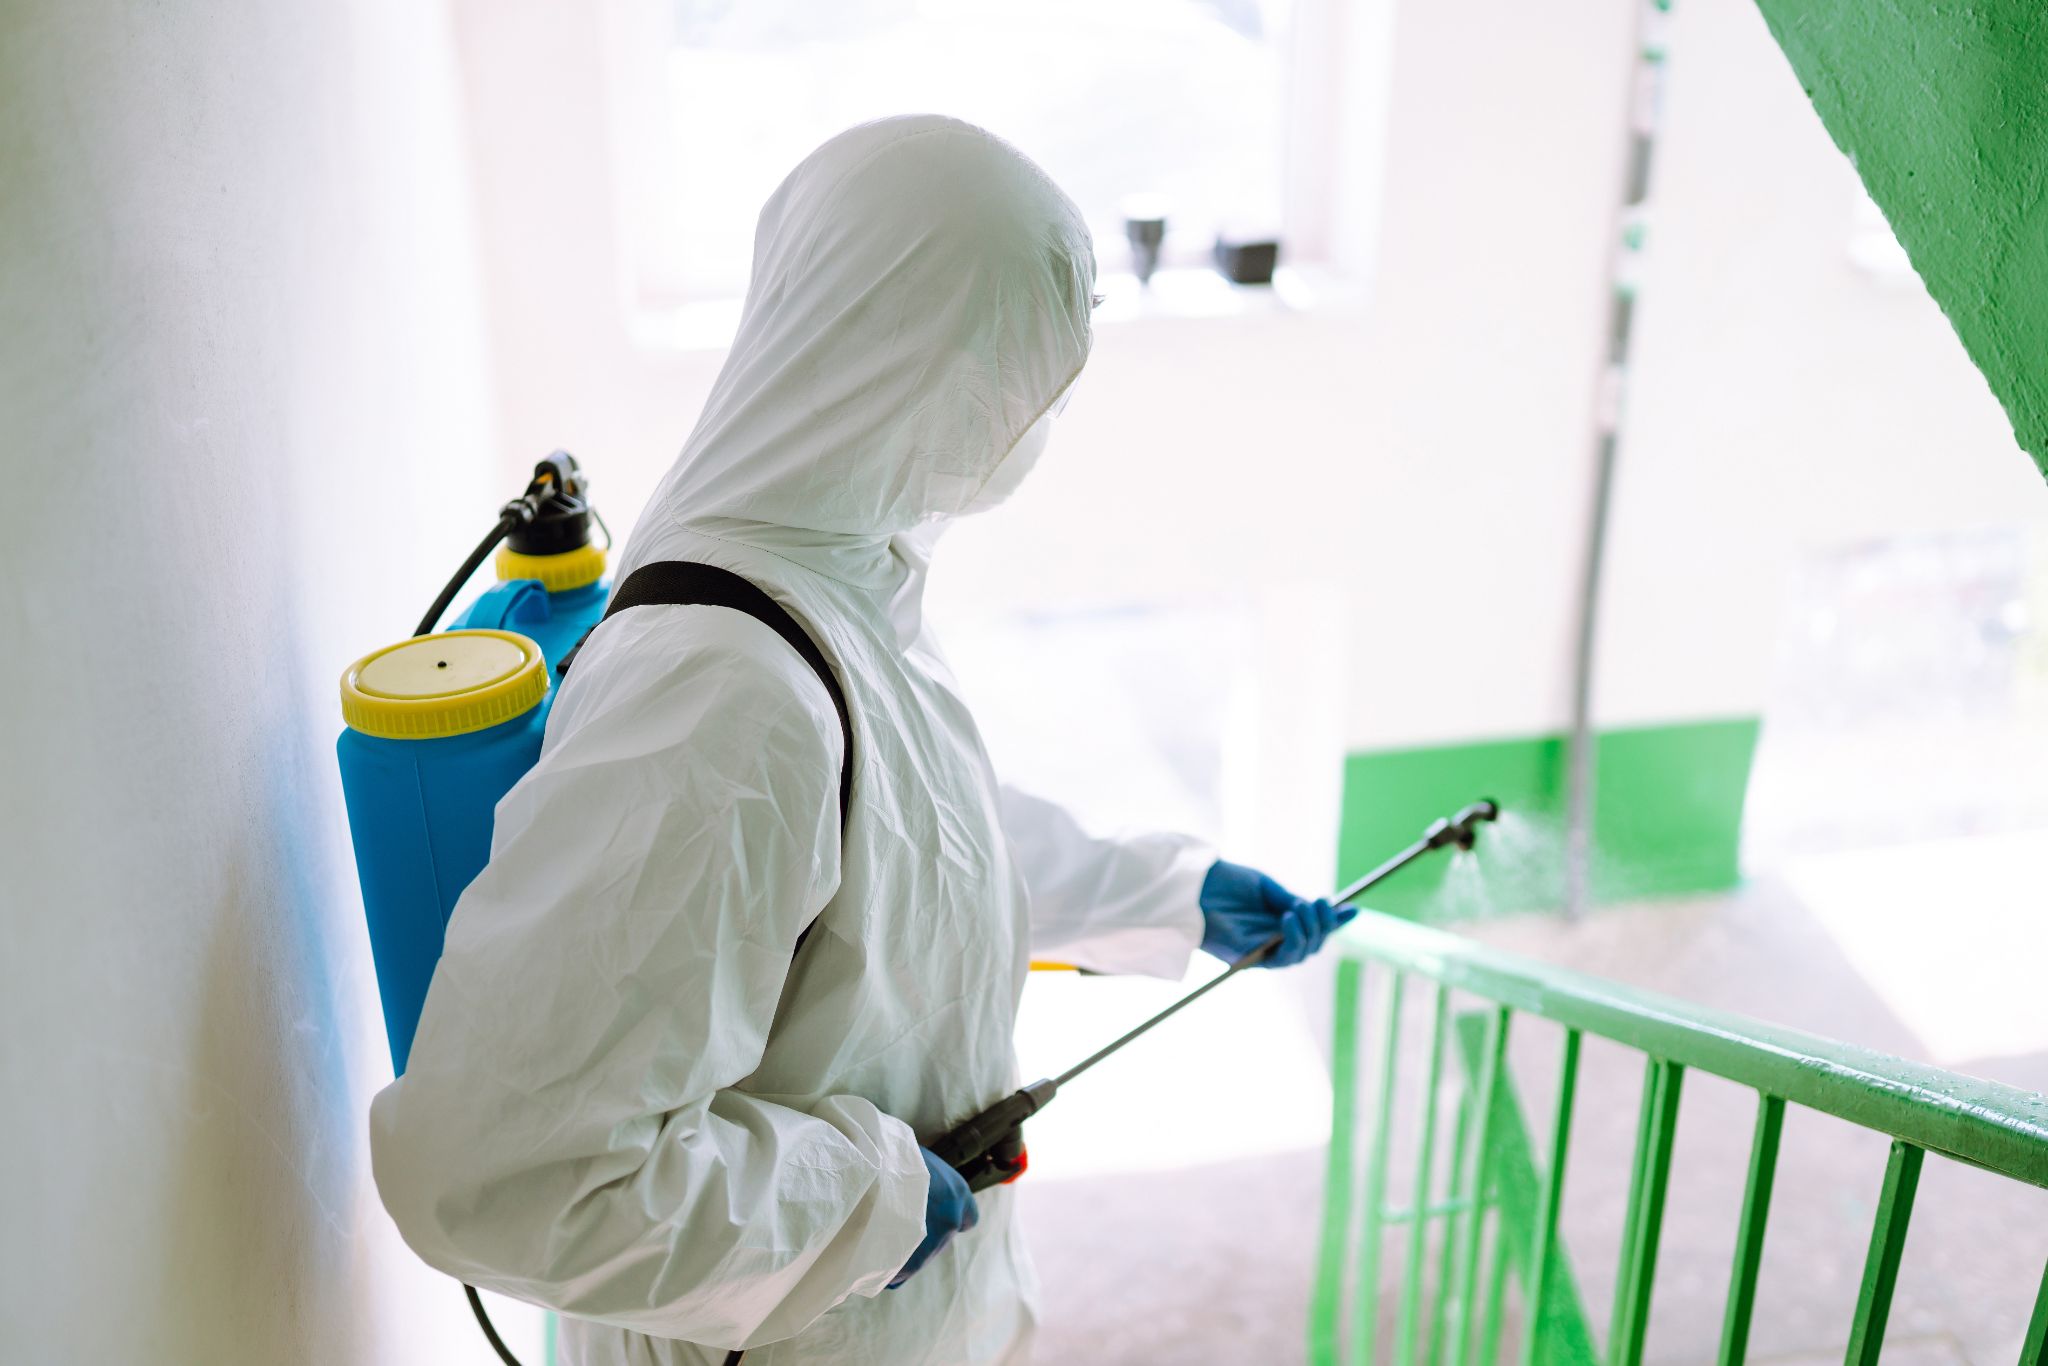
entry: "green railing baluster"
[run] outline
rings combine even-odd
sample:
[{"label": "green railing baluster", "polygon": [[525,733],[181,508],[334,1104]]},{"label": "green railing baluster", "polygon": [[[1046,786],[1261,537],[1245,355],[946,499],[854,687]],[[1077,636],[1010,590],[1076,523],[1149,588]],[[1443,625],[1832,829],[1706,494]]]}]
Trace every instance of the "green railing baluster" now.
[{"label": "green railing baluster", "polygon": [[1405,973],[1391,971],[1382,1028],[1383,1042],[1380,1064],[1378,1107],[1368,1156],[1363,1210],[1356,1314],[1348,1358],[1356,1366],[1377,1359],[1379,1281],[1385,1202],[1405,978]]},{"label": "green railing baluster", "polygon": [[1451,1290],[1454,1283],[1455,1259],[1458,1245],[1456,1233],[1467,1213],[1462,1207],[1469,1203],[1467,1155],[1468,1142],[1477,1111],[1472,1091],[1469,1087],[1460,1098],[1451,1146],[1451,1165],[1444,1208],[1444,1228],[1440,1243],[1437,1275],[1433,1286],[1430,1336],[1425,1366],[1440,1366],[1448,1336]]},{"label": "green railing baluster", "polygon": [[[1480,1077],[1478,1105],[1479,1120],[1473,1127],[1476,1147],[1471,1160],[1470,1188],[1476,1193],[1484,1192],[1489,1186],[1493,1111],[1508,1038],[1511,1011],[1503,1005],[1496,1010],[1490,1022],[1488,1046]],[[1449,1359],[1451,1366],[1466,1366],[1474,1308],[1479,1257],[1484,1221],[1484,1203],[1475,1196],[1472,1209],[1462,1223],[1446,1227],[1446,1241],[1454,1228],[1462,1230],[1463,1238],[1459,1252]]]},{"label": "green railing baluster", "polygon": [[1740,1366],[1745,1359],[1766,1226],[1783,1123],[1784,1101],[1779,1097],[1760,1093],[1743,1205],[1738,1229],[1718,1362],[1719,1366]]},{"label": "green railing baluster", "polygon": [[1847,1366],[1875,1366],[1881,1356],[1884,1335],[1924,1155],[1923,1149],[1900,1140],[1893,1140],[1875,1217],[1846,1358]]},{"label": "green railing baluster", "polygon": [[1364,970],[1358,959],[1346,958],[1339,962],[1336,981],[1331,1068],[1331,1135],[1325,1175],[1325,1201],[1316,1279],[1310,1313],[1310,1359],[1314,1366],[1335,1366],[1353,1201],[1353,1158],[1357,1110],[1357,1067],[1359,1007]]},{"label": "green railing baluster", "polygon": [[2044,1267],[2042,1280],[2030,1320],[2030,1324],[2019,1359],[2019,1366],[2048,1366],[2048,1267]]},{"label": "green railing baluster", "polygon": [[1657,1061],[1649,1057],[1640,1094],[1638,1119],[1623,1217],[1623,1224],[1610,1323],[1610,1348],[1619,1336],[1618,1319],[1628,1298],[1628,1277],[1633,1261],[1632,1250],[1636,1244],[1641,1211],[1640,1195],[1643,1188],[1657,1094]]},{"label": "green railing baluster", "polygon": [[1629,1202],[1620,1261],[1608,1355],[1610,1366],[1640,1366],[1648,1322],[1683,1069],[1678,1064],[1652,1057],[1647,1064]]},{"label": "green railing baluster", "polygon": [[1422,1095],[1422,1125],[1412,1206],[1415,1216],[1409,1223],[1402,1300],[1397,1325],[1395,1360],[1405,1366],[1413,1366],[1419,1324],[1425,1239],[1429,1224],[1426,1214],[1433,1171],[1438,1108],[1436,1099],[1441,1079],[1450,1014],[1449,988],[1439,984],[1435,995],[1432,1037],[1427,1078]]},{"label": "green railing baluster", "polygon": [[1503,1320],[1506,1282],[1509,1265],[1509,1233],[1504,1215],[1497,1214],[1494,1221],[1494,1235],[1489,1255],[1482,1330],[1474,1360],[1482,1366],[1494,1366],[1499,1356],[1499,1343]]},{"label": "green railing baluster", "polygon": [[1526,1288],[1523,1339],[1520,1353],[1522,1366],[1535,1366],[1539,1341],[1545,1327],[1544,1310],[1548,1295],[1552,1255],[1560,1212],[1574,1105],[1581,1036],[1577,1029],[1566,1029],[1553,1123],[1548,1167],[1545,1173],[1534,1231]]}]

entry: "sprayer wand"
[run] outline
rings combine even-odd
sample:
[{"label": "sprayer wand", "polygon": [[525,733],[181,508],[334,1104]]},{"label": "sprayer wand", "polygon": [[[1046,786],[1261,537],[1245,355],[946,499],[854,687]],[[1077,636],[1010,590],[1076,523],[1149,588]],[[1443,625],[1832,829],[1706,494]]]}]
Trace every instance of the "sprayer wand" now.
[{"label": "sprayer wand", "polygon": [[[1281,943],[1283,936],[1277,933],[1211,980],[1190,992],[1058,1076],[1031,1083],[965,1121],[929,1145],[931,1151],[959,1171],[974,1191],[1015,1180],[1026,1169],[1028,1158],[1021,1135],[1021,1122],[1051,1102],[1060,1088],[1244,970],[1262,963]],[[1477,824],[1498,819],[1498,803],[1482,798],[1451,817],[1438,819],[1413,843],[1333,897],[1337,904],[1349,903],[1402,868],[1434,850],[1452,846],[1467,852],[1475,846]]]}]

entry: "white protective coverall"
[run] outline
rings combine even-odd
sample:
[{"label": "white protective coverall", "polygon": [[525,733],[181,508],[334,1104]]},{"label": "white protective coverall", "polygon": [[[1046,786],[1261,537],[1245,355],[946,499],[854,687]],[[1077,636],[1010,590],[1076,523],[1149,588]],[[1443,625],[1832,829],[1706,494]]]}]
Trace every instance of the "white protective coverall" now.
[{"label": "white protective coverall", "polygon": [[569,1363],[717,1363],[742,1346],[749,1366],[944,1366],[1028,1359],[1034,1282],[1006,1188],[980,1194],[980,1219],[898,1290],[883,1289],[923,1238],[927,1180],[918,1145],[1016,1088],[1012,1029],[1029,957],[1178,978],[1203,932],[1197,895],[1211,855],[1180,836],[1092,839],[1060,808],[998,785],[975,725],[917,610],[936,527],[1013,479],[997,469],[1076,378],[1089,352],[1093,250],[1077,209],[1028,159],[979,128],[918,116],[866,124],[832,140],[797,167],[762,210],[746,307],[733,349],[692,436],[631,539],[618,573],[667,558],[710,562],[748,577],[796,614],[832,660],[855,717],[851,826],[842,850],[836,797],[842,742],[829,696],[793,650],[761,623],[727,608],[652,606],[624,611],[593,634],[562,688],[538,763],[498,805],[491,860],[456,906],[404,1075],[374,1100],[374,1172],[384,1203],[413,1250],[449,1275],[561,1311]]}]

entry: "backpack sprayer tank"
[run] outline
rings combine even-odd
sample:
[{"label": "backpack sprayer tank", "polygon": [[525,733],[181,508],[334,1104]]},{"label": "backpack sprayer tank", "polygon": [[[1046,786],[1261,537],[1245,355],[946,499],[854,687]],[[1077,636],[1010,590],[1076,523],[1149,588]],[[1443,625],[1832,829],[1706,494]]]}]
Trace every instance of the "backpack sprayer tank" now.
[{"label": "backpack sprayer tank", "polygon": [[[604,577],[607,549],[591,543],[587,483],[573,457],[559,451],[539,464],[525,493],[502,508],[498,524],[437,598],[413,638],[380,649],[351,664],[340,680],[344,729],[336,746],[394,1071],[402,1075],[452,907],[488,859],[496,804],[538,759],[556,667],[601,617],[610,588]],[[480,595],[445,632],[435,628],[450,602],[493,548],[499,582]]]}]

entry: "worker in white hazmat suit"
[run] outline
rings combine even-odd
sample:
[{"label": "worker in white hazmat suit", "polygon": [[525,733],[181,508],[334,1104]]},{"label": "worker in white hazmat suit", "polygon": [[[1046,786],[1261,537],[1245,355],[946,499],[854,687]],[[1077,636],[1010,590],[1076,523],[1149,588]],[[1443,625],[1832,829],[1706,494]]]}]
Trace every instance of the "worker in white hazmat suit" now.
[{"label": "worker in white hazmat suit", "polygon": [[829,693],[786,641],[757,619],[723,607],[642,605],[616,614],[589,637],[552,711],[540,761],[498,805],[491,860],[457,904],[404,1076],[376,1097],[371,1115],[375,1179],[410,1246],[449,1275],[560,1311],[569,1363],[718,1363],[744,1348],[746,1366],[954,1366],[1028,1359],[1033,1281],[1007,1188],[973,1196],[919,1146],[1016,1087],[1012,1025],[1030,957],[1177,979],[1198,943],[1228,957],[1283,929],[1296,962],[1343,918],[1179,837],[1092,839],[1060,808],[1001,786],[918,608],[932,539],[947,518],[996,503],[1022,476],[1089,352],[1093,251],[1078,211],[1036,167],[995,137],[957,121],[920,117],[866,124],[832,140],[797,167],[762,211],[743,322],[698,425],[627,546],[620,574],[666,559],[709,563],[746,577],[794,614],[821,646],[850,703],[854,736],[852,801],[842,842],[838,802],[842,737]]}]

